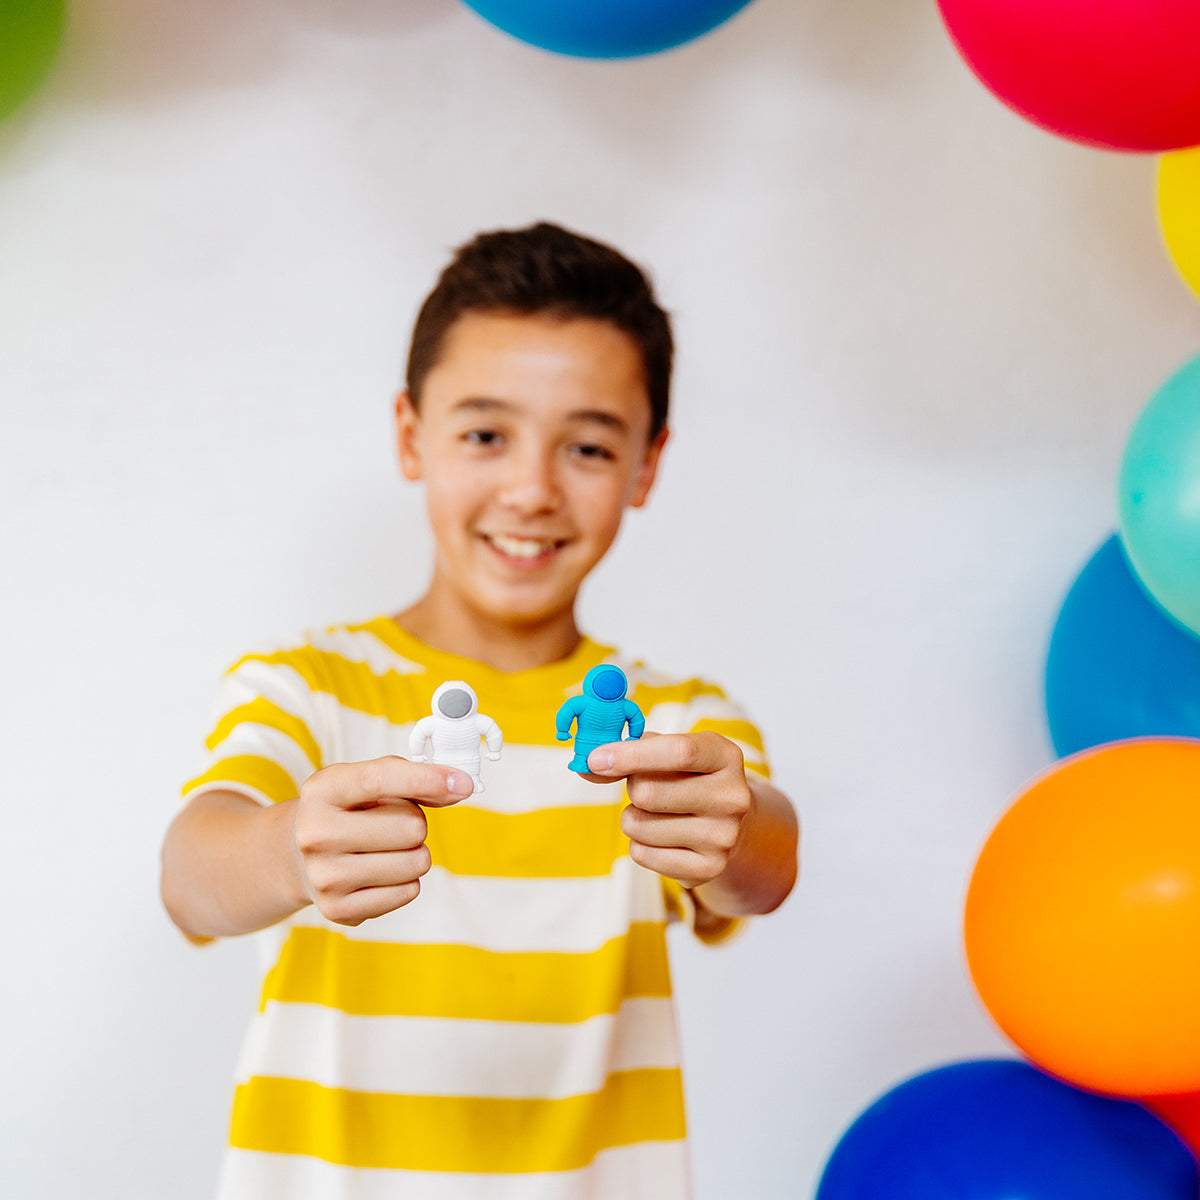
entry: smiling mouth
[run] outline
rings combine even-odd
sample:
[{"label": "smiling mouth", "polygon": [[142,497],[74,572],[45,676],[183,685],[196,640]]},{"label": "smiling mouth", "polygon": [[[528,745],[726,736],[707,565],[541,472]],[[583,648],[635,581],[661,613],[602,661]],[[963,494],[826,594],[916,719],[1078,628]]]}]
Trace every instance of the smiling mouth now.
[{"label": "smiling mouth", "polygon": [[547,559],[567,543],[564,539],[532,539],[500,534],[483,534],[483,538],[485,542],[506,559],[516,560],[526,564],[534,564]]}]

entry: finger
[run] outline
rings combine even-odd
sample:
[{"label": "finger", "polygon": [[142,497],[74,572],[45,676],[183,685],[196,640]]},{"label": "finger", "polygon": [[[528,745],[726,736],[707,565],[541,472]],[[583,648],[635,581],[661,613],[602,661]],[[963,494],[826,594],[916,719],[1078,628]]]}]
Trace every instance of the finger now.
[{"label": "finger", "polygon": [[308,865],[308,880],[313,899],[330,901],[364,888],[406,885],[423,876],[430,869],[431,859],[429,849],[423,845],[411,850],[355,853],[314,861]]},{"label": "finger", "polygon": [[297,820],[295,832],[296,845],[306,857],[413,849],[423,843],[427,834],[427,822],[423,810],[414,802],[405,800],[371,807],[315,814],[318,819]]},{"label": "finger", "polygon": [[429,825],[422,809],[415,801],[382,805],[345,814],[342,832],[345,842],[341,849],[354,853],[414,850],[425,842]]},{"label": "finger", "polygon": [[710,881],[720,873],[720,867],[705,856],[688,849],[648,847],[637,843],[630,843],[630,857],[639,865],[680,882],[685,888],[691,888]]},{"label": "finger", "polygon": [[647,813],[631,806],[626,808],[621,815],[621,831],[632,841],[647,847],[685,849],[708,855],[729,854],[736,841],[738,831],[737,822],[711,819],[672,813]]},{"label": "finger", "polygon": [[430,806],[442,806],[452,804],[473,793],[473,781],[467,773],[435,764],[414,763],[397,755],[354,763],[335,764],[318,772],[305,783],[305,789],[316,790],[322,800],[337,807],[351,809],[406,800]]},{"label": "finger", "polygon": [[408,883],[392,886],[366,888],[332,899],[327,903],[317,902],[318,909],[325,918],[335,923],[354,927],[369,919],[385,915],[415,900],[421,891],[419,879]]},{"label": "finger", "polygon": [[613,743],[598,748],[589,755],[588,764],[591,772],[607,779],[618,778],[645,772],[703,774],[711,774],[731,765],[739,752],[733,743],[717,734],[703,733],[663,735]]}]

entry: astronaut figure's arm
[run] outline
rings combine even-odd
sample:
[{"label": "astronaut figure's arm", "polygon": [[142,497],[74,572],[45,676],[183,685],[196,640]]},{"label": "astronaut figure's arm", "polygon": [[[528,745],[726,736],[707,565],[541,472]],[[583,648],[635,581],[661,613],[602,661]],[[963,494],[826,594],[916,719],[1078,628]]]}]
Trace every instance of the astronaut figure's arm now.
[{"label": "astronaut figure's arm", "polygon": [[625,718],[628,723],[629,733],[628,740],[637,740],[641,738],[645,729],[645,719],[637,705],[630,700],[625,699]]},{"label": "astronaut figure's arm", "polygon": [[426,743],[432,739],[435,722],[433,716],[426,716],[417,722],[410,734],[409,744],[410,760],[414,762],[426,762]]},{"label": "astronaut figure's arm", "polygon": [[581,715],[586,702],[583,695],[569,698],[560,708],[556,716],[556,728],[557,740],[563,741],[570,739],[572,726],[577,718]]},{"label": "astronaut figure's arm", "polygon": [[494,761],[499,759],[503,743],[503,734],[495,720],[483,714],[477,714],[477,728],[480,735],[485,739],[487,748],[487,758]]}]

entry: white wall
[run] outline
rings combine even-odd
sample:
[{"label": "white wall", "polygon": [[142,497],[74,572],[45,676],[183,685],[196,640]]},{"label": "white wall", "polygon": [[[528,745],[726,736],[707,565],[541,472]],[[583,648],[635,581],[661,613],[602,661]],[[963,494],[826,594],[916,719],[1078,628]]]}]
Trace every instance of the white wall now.
[{"label": "white wall", "polygon": [[418,496],[395,476],[387,418],[411,316],[449,248],[478,229],[547,216],[616,242],[652,267],[679,332],[676,431],[660,492],[589,586],[585,624],[670,668],[697,669],[723,681],[757,716],[806,825],[805,879],[789,906],[722,953],[676,944],[699,1200],[805,1197],[844,1126],[886,1086],[942,1061],[1002,1051],[963,974],[958,914],[975,852],[1009,798],[1050,759],[1039,697],[1044,646],[1065,587],[1114,521],[1115,470],[1130,421],[1161,380],[1197,349],[1200,311],[1157,244],[1150,161],[1080,150],[1027,127],[984,93],[953,54],[930,2],[759,0],[718,34],[666,57],[616,65],[560,60],[508,40],[452,0],[78,0],[61,67],[35,103],[0,130],[0,500],[3,504],[0,885],[7,948],[0,992],[0,1188],[6,1196],[197,1200],[210,1194],[225,1126],[232,1062],[257,982],[250,942],[197,951],[184,945],[157,906],[157,847],[198,751],[219,670],[261,636],[397,609],[422,589],[429,546]]}]

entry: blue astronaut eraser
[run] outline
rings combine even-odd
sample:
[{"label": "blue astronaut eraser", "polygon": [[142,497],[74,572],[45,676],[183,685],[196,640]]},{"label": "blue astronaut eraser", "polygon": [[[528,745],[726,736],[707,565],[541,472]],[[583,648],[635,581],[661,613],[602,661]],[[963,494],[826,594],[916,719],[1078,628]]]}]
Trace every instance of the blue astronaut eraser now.
[{"label": "blue astronaut eraser", "polygon": [[628,682],[624,672],[614,665],[605,663],[590,669],[583,682],[583,694],[569,699],[559,709],[556,718],[556,733],[558,740],[570,740],[572,725],[576,725],[574,755],[568,765],[569,769],[578,773],[588,773],[587,759],[591,752],[599,746],[621,740],[628,723],[630,741],[640,738],[645,729],[645,721],[639,707],[626,697]]}]

